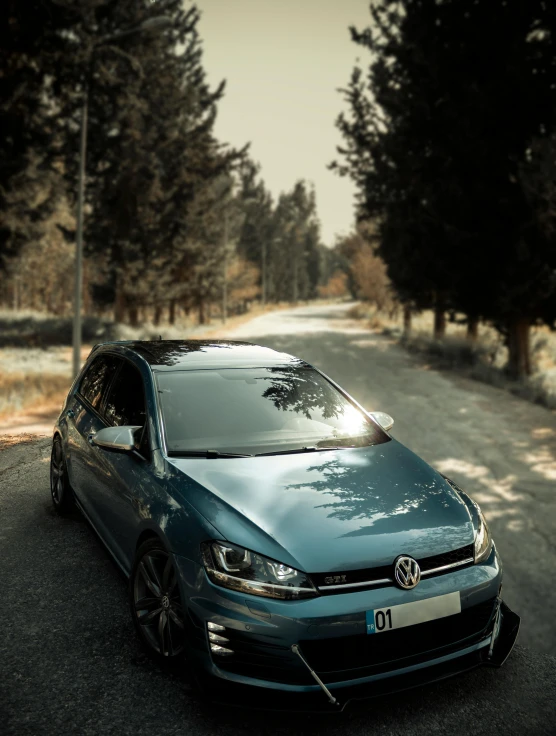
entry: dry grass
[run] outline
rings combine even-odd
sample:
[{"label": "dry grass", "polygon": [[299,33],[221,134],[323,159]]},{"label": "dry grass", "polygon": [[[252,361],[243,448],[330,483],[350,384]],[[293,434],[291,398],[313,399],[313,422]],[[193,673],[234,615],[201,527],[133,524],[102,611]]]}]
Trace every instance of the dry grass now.
[{"label": "dry grass", "polygon": [[[233,327],[266,312],[288,309],[293,306],[289,303],[270,304],[262,308],[258,303],[252,306],[250,310],[242,314],[230,316],[224,324],[219,316],[213,317],[205,325],[199,325],[196,315],[188,317],[180,316],[173,325],[166,322],[156,325],[150,322],[146,322],[136,327],[111,321],[100,317],[84,317],[82,325],[82,340],[84,344],[93,345],[100,342],[115,340],[135,340],[170,339],[182,339],[190,336],[195,338]],[[44,349],[72,345],[72,318],[47,315],[30,310],[16,312],[0,309],[0,348],[5,349],[33,348]],[[310,303],[327,303],[331,300],[318,300]]]},{"label": "dry grass", "polygon": [[367,319],[369,320],[374,317],[379,317],[382,315],[378,315],[375,308],[363,302],[358,302],[349,309],[346,314],[347,317],[353,319]]},{"label": "dry grass", "polygon": [[21,411],[31,406],[35,407],[39,404],[43,404],[47,402],[56,402],[61,405],[69,388],[71,382],[69,376],[57,373],[28,373],[15,372],[0,374],[0,418],[8,416]]}]

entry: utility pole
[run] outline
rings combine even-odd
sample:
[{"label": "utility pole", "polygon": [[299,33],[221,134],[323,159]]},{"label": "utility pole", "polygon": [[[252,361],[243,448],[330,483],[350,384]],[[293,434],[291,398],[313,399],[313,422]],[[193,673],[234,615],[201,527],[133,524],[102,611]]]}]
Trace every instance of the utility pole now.
[{"label": "utility pole", "polygon": [[[262,251],[262,306],[265,306],[267,301],[268,295],[267,260],[267,242],[263,240]],[[282,237],[275,237],[270,241],[272,246],[278,243],[282,243]],[[271,253],[273,252],[271,249]]]},{"label": "utility pole", "polygon": [[295,233],[293,243],[293,301],[294,305],[297,305],[298,297],[298,229],[296,226]]},{"label": "utility pole", "polygon": [[298,297],[298,265],[297,248],[294,252],[293,265],[294,276],[293,281],[293,301],[294,305],[297,305]]},{"label": "utility pole", "polygon": [[225,209],[224,216],[224,247],[223,270],[223,280],[222,303],[222,323],[226,325],[227,315],[227,268],[228,246],[228,209]]},{"label": "utility pole", "polygon": [[267,286],[266,281],[266,266],[267,248],[267,244],[265,239],[263,239],[262,248],[262,271],[261,275],[262,285],[262,291],[261,304],[264,309],[266,304],[266,300],[267,296],[266,291]]},{"label": "utility pole", "polygon": [[73,328],[73,377],[78,375],[81,364],[81,340],[82,334],[81,315],[82,299],[83,243],[83,221],[84,199],[86,156],[88,116],[89,90],[89,80],[86,80],[85,94],[82,108],[81,119],[79,166],[78,191],[77,214],[76,250],[75,265],[74,315]]}]

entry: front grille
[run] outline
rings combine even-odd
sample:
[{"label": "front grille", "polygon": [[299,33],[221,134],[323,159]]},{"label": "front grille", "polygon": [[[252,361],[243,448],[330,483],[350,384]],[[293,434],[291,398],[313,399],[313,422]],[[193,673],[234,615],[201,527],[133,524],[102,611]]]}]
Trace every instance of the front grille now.
[{"label": "front grille", "polygon": [[[370,586],[379,587],[392,584],[394,579],[394,560],[390,565],[356,570],[328,573],[314,573],[310,574],[311,579],[321,593],[327,594],[342,593],[347,591],[338,588],[326,590],[331,586],[368,582]],[[474,559],[474,545],[470,544],[452,551],[424,558],[417,559],[422,573],[469,559]],[[377,580],[388,580],[380,585],[372,585]],[[362,590],[365,586],[351,588],[345,590]],[[442,572],[432,574],[444,574]]]},{"label": "front grille", "polygon": [[454,564],[469,559],[473,560],[474,556],[474,545],[471,544],[464,547],[445,553],[424,558],[418,560],[422,573],[432,569]]},{"label": "front grille", "polygon": [[483,638],[493,618],[495,598],[465,609],[459,614],[403,628],[371,635],[365,634],[325,639],[300,641],[300,646],[307,660],[325,682],[331,682],[365,676],[373,672],[396,669],[430,659],[471,644]]}]

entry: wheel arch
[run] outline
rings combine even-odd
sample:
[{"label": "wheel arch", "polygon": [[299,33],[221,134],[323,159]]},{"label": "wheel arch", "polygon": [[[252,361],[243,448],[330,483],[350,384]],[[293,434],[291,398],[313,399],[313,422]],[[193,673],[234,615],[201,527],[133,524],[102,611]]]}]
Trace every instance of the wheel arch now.
[{"label": "wheel arch", "polygon": [[153,539],[161,542],[165,547],[167,546],[166,541],[163,537],[152,528],[142,530],[136,541],[135,552],[136,552],[142,544],[150,539]]},{"label": "wheel arch", "polygon": [[[67,447],[68,441],[68,434],[67,427],[64,426],[64,424],[56,424],[53,430],[52,439],[52,445],[58,438],[62,444],[62,448],[66,456]],[[72,464],[68,462],[68,465]]]}]

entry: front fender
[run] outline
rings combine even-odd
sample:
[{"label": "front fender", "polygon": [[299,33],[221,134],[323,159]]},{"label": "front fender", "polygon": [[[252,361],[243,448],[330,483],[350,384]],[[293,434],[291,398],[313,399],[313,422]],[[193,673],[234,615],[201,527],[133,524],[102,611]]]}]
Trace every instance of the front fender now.
[{"label": "front fender", "polygon": [[139,521],[136,534],[135,547],[145,532],[154,533],[162,540],[170,552],[201,563],[200,548],[201,542],[222,537],[217,529],[203,516],[194,507],[172,481],[163,458],[159,451],[155,451],[153,459],[154,472],[134,489],[138,509]]}]

